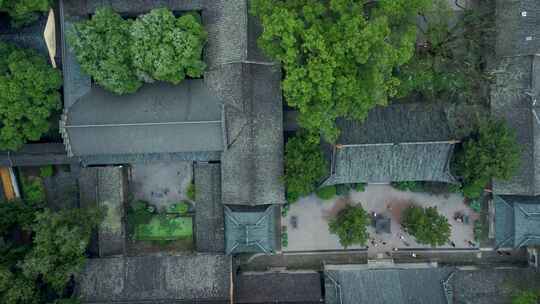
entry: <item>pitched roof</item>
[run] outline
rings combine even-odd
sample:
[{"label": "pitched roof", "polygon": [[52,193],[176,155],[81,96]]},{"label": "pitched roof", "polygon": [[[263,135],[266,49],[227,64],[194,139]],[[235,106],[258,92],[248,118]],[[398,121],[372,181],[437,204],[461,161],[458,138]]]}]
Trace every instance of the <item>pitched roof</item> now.
[{"label": "pitched roof", "polygon": [[361,122],[339,119],[337,124],[341,132],[336,145],[322,144],[324,152],[330,166],[330,175],[323,183],[324,186],[346,183],[384,183],[394,181],[437,181],[450,183],[456,181],[450,173],[449,163],[455,141],[451,141],[453,135],[448,118],[445,106],[438,104],[397,103],[386,107],[377,107],[371,111],[365,121]]},{"label": "pitched roof", "polygon": [[205,151],[218,151],[222,149],[222,127],[220,102],[205,88],[202,80],[185,80],[178,86],[162,83],[148,84],[142,87],[137,93],[123,96],[115,95],[95,86],[90,92],[82,97],[65,112],[62,126],[68,153],[75,156],[110,154],[163,153]]},{"label": "pitched roof", "polygon": [[540,53],[540,3],[535,0],[497,0],[496,21],[497,19],[497,34],[496,51],[499,56],[515,56],[532,55]]},{"label": "pitched roof", "polygon": [[271,254],[275,252],[276,248],[276,209],[273,205],[263,208],[259,207],[255,208],[238,209],[233,207],[234,209],[225,206],[225,250],[227,254],[242,253],[260,253]]},{"label": "pitched roof", "polygon": [[[280,67],[264,57],[255,44],[261,29],[258,19],[248,15],[248,0],[187,1],[183,0],[157,1],[136,0],[127,2],[109,0],[104,4],[111,4],[119,13],[135,14],[163,4],[175,10],[200,9],[204,26],[208,33],[208,39],[204,54],[208,66],[202,81],[209,94],[219,101],[221,114],[220,152],[215,150],[218,145],[217,126],[203,125],[208,129],[199,130],[202,126],[197,124],[197,130],[192,131],[193,126],[183,126],[180,131],[170,126],[145,126],[142,130],[130,127],[118,132],[137,138],[141,135],[152,134],[154,138],[124,141],[106,148],[102,145],[103,154],[80,156],[84,164],[107,164],[174,159],[198,160],[202,161],[221,160],[222,178],[222,203],[232,205],[260,205],[285,203],[284,186],[281,180],[283,173],[283,135],[282,96],[280,87],[281,75]],[[74,56],[64,43],[63,54],[66,63],[64,92],[65,108],[77,107],[82,98],[94,91],[89,78],[82,75]],[[92,140],[100,144],[113,134],[101,134],[94,128],[90,130],[74,130],[72,136],[66,136],[66,145],[75,152],[91,154],[100,148],[92,145]],[[74,22],[87,17],[101,0],[60,1],[62,25],[65,32]],[[85,132],[96,134],[83,142],[82,136],[87,136]],[[150,86],[145,84],[141,91]]]},{"label": "pitched roof", "polygon": [[443,281],[447,279],[452,270],[444,268],[390,268],[372,269],[365,265],[326,265],[324,273],[325,277],[325,304],[354,304],[359,303],[382,304],[447,304],[443,285]]},{"label": "pitched roof", "polygon": [[[208,80],[216,82],[216,91],[220,92],[220,97],[226,102],[225,109],[226,146],[222,156],[222,175],[223,203],[230,205],[254,205],[281,204],[285,203],[284,194],[284,186],[281,178],[283,174],[283,140],[282,103],[280,87],[280,72],[273,66],[242,64],[232,64],[207,72]],[[235,86],[241,87],[230,91]],[[234,83],[228,87],[229,81]]]},{"label": "pitched roof", "polygon": [[446,112],[446,106],[441,104],[419,103],[396,103],[385,107],[378,106],[370,111],[366,119],[362,122],[343,119],[338,119],[337,124],[341,132],[339,137],[336,143],[345,145],[350,144],[368,144],[391,143],[418,142],[445,141],[453,138]]},{"label": "pitched roof", "polygon": [[506,181],[495,180],[493,184],[494,192],[498,194],[515,195],[535,195],[540,194],[540,121],[540,104],[537,100],[540,96],[540,58],[536,56],[522,56],[520,57],[504,58],[499,63],[499,69],[504,70],[504,73],[498,73],[496,83],[491,95],[491,110],[493,117],[504,119],[511,128],[516,132],[517,140],[520,145],[521,155],[520,167],[511,179]]},{"label": "pitched roof", "polygon": [[202,303],[206,301],[214,303],[230,299],[231,290],[231,258],[223,255],[200,255],[160,256],[150,256],[114,258],[89,259],[80,277],[79,292],[83,303],[105,303],[170,302],[178,303],[184,301],[196,300]]},{"label": "pitched roof", "polygon": [[372,144],[358,145],[345,145],[336,147],[333,154],[331,176],[323,182],[323,186],[348,183],[383,183],[395,181],[434,181],[451,183],[455,181],[449,170],[449,164],[454,146],[454,142],[433,142],[429,143]]},{"label": "pitched roof", "polygon": [[47,17],[45,14],[44,16],[40,16],[38,20],[27,26],[20,28],[12,27],[9,23],[9,18],[3,18],[0,22],[0,39],[5,42],[10,42],[22,48],[30,48],[35,50],[48,58],[48,51],[43,34],[47,21]]},{"label": "pitched roof", "polygon": [[106,211],[105,218],[98,228],[98,244],[100,257],[109,256],[124,254],[124,242],[126,235],[123,219],[125,214],[124,209],[124,205],[127,199],[127,177],[125,168],[119,166],[114,167],[98,167],[82,168],[80,172],[79,186],[81,206],[93,206]]},{"label": "pitched roof", "polygon": [[495,238],[498,247],[517,247],[536,245],[540,245],[540,198],[536,197],[522,196],[495,196],[494,200],[495,204]]},{"label": "pitched roof", "polygon": [[310,304],[323,303],[322,287],[321,276],[318,272],[312,271],[289,271],[285,272],[243,272],[236,276],[235,289],[235,303],[242,304],[290,303],[305,304]]},{"label": "pitched roof", "polygon": [[195,239],[196,247],[198,252],[214,252],[221,253],[225,251],[224,231],[223,206],[221,202],[221,169],[219,164],[215,163],[196,163],[194,169],[194,177],[196,193],[196,198],[195,230],[196,234]]}]

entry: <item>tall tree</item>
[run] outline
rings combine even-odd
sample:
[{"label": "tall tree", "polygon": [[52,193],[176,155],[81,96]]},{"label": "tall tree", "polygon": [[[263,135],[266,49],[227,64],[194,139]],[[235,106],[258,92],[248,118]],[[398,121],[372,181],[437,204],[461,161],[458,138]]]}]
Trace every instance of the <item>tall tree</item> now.
[{"label": "tall tree", "polygon": [[479,197],[482,189],[492,178],[506,180],[511,178],[519,166],[520,160],[520,150],[514,132],[508,128],[505,122],[499,120],[490,119],[480,122],[478,130],[464,141],[462,149],[456,154],[455,163],[457,174],[463,178],[464,184],[464,191],[467,196],[471,198]]},{"label": "tall tree", "polygon": [[314,191],[317,185],[326,174],[327,167],[327,163],[322,154],[319,143],[319,137],[304,133],[288,140],[286,145],[285,154],[285,180],[287,195],[287,200],[292,203],[302,196],[308,195]]},{"label": "tall tree", "polygon": [[399,79],[393,74],[396,68],[408,62],[413,55],[416,36],[415,16],[429,5],[430,0],[389,0],[371,1],[349,0],[253,0],[252,5],[252,13],[259,16],[264,29],[258,43],[265,53],[282,64],[285,74],[282,87],[287,103],[300,111],[299,123],[308,130],[321,133],[326,139],[332,142],[336,140],[339,132],[335,124],[336,117],[344,117],[359,120],[364,119],[370,109],[377,105],[386,105],[389,98],[396,95]]},{"label": "tall tree", "polygon": [[360,205],[356,206],[347,205],[337,216],[337,217],[329,222],[329,229],[331,233],[338,235],[341,245],[346,248],[352,245],[358,244],[359,245],[365,245],[368,237],[367,227],[369,224],[369,217],[366,211]]},{"label": "tall tree", "polygon": [[74,28],[68,35],[68,40],[76,55],[77,59],[80,64],[82,69],[94,79],[97,83],[113,93],[120,94],[132,93],[136,91],[141,87],[142,83],[136,76],[134,67],[131,60],[129,31],[132,21],[124,19],[110,8],[98,8],[90,20],[74,24]]},{"label": "tall tree", "polygon": [[140,79],[167,81],[177,85],[187,76],[194,78],[201,77],[206,66],[202,59],[202,53],[207,34],[204,30],[199,17],[193,14],[186,14],[176,18],[170,10],[165,8],[158,8],[136,19],[131,27],[130,32],[132,41],[131,46],[131,52],[134,66]]},{"label": "tall tree", "polygon": [[92,209],[74,209],[64,210],[55,213],[47,209],[42,212],[36,214],[36,221],[33,228],[35,234],[33,238],[33,247],[31,251],[25,258],[22,268],[26,277],[37,279],[39,275],[45,284],[49,284],[57,293],[61,294],[70,280],[72,276],[81,271],[85,261],[85,254],[90,238],[92,229],[98,225],[102,218],[102,212]]},{"label": "tall tree", "polygon": [[0,42],[0,93],[0,120],[0,149],[16,150],[29,140],[39,140],[42,135],[48,131],[50,127],[49,118],[52,112],[60,108],[60,95],[58,91],[62,84],[62,78],[59,71],[54,69],[47,63],[46,59],[32,50],[19,48],[10,44]]},{"label": "tall tree", "polygon": [[450,225],[446,217],[438,213],[437,209],[434,207],[430,207],[424,208],[416,206],[406,208],[402,215],[402,220],[401,224],[409,234],[415,237],[418,242],[422,244],[428,244],[432,246],[444,245],[450,240],[451,230]]}]

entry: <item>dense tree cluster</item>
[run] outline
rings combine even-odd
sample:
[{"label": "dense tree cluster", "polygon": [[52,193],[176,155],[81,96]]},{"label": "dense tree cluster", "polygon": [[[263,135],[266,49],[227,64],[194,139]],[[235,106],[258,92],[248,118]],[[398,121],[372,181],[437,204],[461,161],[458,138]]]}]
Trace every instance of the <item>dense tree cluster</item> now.
[{"label": "dense tree cluster", "polygon": [[449,242],[451,231],[451,227],[446,217],[438,213],[437,209],[434,207],[430,207],[424,208],[416,206],[409,206],[402,214],[402,220],[401,224],[408,233],[415,237],[418,242],[422,244],[428,244],[432,246],[436,246],[443,245]]},{"label": "dense tree cluster", "polygon": [[49,10],[51,2],[51,0],[0,0],[0,12],[7,12],[11,18],[11,22],[14,26],[18,27],[22,26],[27,25],[37,20],[41,12],[45,12]]},{"label": "dense tree cluster", "polygon": [[62,78],[60,72],[54,69],[47,63],[46,59],[32,50],[18,48],[10,44],[0,42],[0,93],[0,117],[1,121],[0,128],[0,149],[17,150],[28,140],[39,140],[42,135],[50,129],[49,118],[54,110],[60,109],[60,94],[58,90],[62,84]]},{"label": "dense tree cluster", "polygon": [[368,237],[367,227],[370,222],[369,216],[365,210],[360,205],[356,206],[347,205],[337,216],[337,217],[329,222],[329,229],[331,233],[338,235],[341,245],[346,248],[352,245],[365,245],[367,241]]},{"label": "dense tree cluster", "polygon": [[326,174],[327,167],[327,163],[321,151],[318,137],[304,133],[292,138],[287,141],[285,152],[285,180],[287,195],[287,200],[292,203],[302,196],[308,195],[314,191],[317,185]]},{"label": "dense tree cluster", "polygon": [[252,13],[260,17],[264,29],[259,39],[259,44],[265,53],[282,64],[285,74],[282,86],[286,102],[299,110],[299,123],[309,131],[319,132],[330,142],[336,141],[339,132],[334,122],[339,116],[362,121],[370,110],[377,105],[386,105],[389,98],[395,96],[400,82],[394,71],[409,61],[413,55],[416,36],[416,15],[429,6],[430,0],[388,0],[374,1],[340,0],[313,1],[309,0],[254,0],[252,4]]},{"label": "dense tree cluster", "polygon": [[464,141],[462,149],[457,154],[455,158],[455,169],[457,173],[463,180],[464,185],[463,190],[465,195],[470,198],[476,198],[480,196],[485,186],[490,182],[492,178],[506,180],[511,178],[519,166],[520,160],[520,150],[514,132],[511,131],[503,121],[491,119],[481,122],[477,131]]},{"label": "dense tree cluster", "polygon": [[206,66],[202,60],[202,51],[207,35],[198,17],[193,14],[186,14],[176,18],[169,9],[163,8],[154,9],[147,14],[140,16],[136,20],[124,19],[110,8],[99,8],[90,20],[76,24],[73,31],[68,36],[69,41],[83,70],[91,76],[95,81],[106,89],[117,94],[133,93],[139,89],[143,82],[165,81],[177,84],[187,77],[200,77]]},{"label": "dense tree cluster", "polygon": [[484,103],[487,98],[483,96],[484,88],[488,87],[490,78],[486,70],[487,62],[494,49],[494,13],[492,1],[479,1],[478,6],[458,13],[451,8],[446,0],[434,0],[433,8],[424,17],[426,28],[422,36],[423,42],[410,62],[399,69],[400,85],[398,89],[398,97],[406,97],[412,94],[418,95],[425,100],[436,102],[442,100],[451,102]]},{"label": "dense tree cluster", "polygon": [[0,264],[0,302],[8,304],[79,303],[76,299],[70,297],[66,290],[71,278],[81,270],[85,260],[85,252],[90,239],[91,229],[97,225],[102,217],[100,212],[90,209],[76,209],[53,212],[45,208],[43,203],[33,204],[21,201],[11,201],[9,202],[0,202]]}]

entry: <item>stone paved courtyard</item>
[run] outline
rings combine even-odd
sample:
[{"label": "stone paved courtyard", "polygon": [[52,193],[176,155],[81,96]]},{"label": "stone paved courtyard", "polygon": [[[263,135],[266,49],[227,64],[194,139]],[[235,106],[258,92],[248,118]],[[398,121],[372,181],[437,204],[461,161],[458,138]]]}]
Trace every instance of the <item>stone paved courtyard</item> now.
[{"label": "stone paved courtyard", "polygon": [[[473,225],[478,216],[474,211],[464,204],[464,198],[458,194],[452,194],[434,195],[426,193],[405,192],[399,191],[388,185],[368,185],[364,192],[351,191],[348,196],[339,196],[327,201],[322,201],[314,195],[306,197],[292,205],[286,217],[282,219],[282,225],[287,226],[288,238],[288,245],[283,251],[338,250],[343,248],[339,243],[339,238],[328,231],[328,220],[336,216],[347,204],[361,204],[368,213],[383,214],[391,219],[391,233],[376,234],[373,227],[367,228],[374,243],[368,242],[368,255],[383,255],[395,248],[432,248],[429,246],[418,244],[412,237],[401,230],[400,219],[402,211],[412,203],[425,207],[430,206],[436,206],[440,212],[447,217],[452,227],[451,241],[455,243],[456,248],[472,248],[468,241],[474,241]],[[454,220],[455,213],[462,213],[469,216],[469,223],[467,224]],[[291,225],[291,217],[296,217],[297,229]],[[359,249],[366,248],[365,246],[352,246],[347,249]],[[450,243],[440,247],[453,249]]]},{"label": "stone paved courtyard", "polygon": [[192,162],[186,161],[177,161],[179,162],[165,163],[133,164],[131,169],[130,184],[131,192],[135,200],[144,200],[156,206],[157,208],[162,209],[170,205],[187,199],[186,190],[193,177],[193,169]]}]

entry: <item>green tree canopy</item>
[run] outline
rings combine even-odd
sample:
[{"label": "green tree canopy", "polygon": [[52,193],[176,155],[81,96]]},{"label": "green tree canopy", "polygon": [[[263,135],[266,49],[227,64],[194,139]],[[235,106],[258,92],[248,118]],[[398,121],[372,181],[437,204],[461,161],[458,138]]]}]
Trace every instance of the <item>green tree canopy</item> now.
[{"label": "green tree canopy", "polygon": [[402,220],[401,224],[409,234],[415,237],[418,242],[422,244],[428,244],[432,246],[444,245],[450,240],[451,228],[446,217],[438,213],[436,207],[430,207],[424,208],[416,206],[409,206],[402,214]]},{"label": "green tree canopy", "polygon": [[513,298],[511,304],[537,304],[540,299],[540,296],[538,292],[535,292],[531,290],[524,290],[526,291],[521,291],[516,295]]},{"label": "green tree canopy", "polygon": [[510,179],[519,166],[520,158],[520,150],[514,132],[508,128],[505,122],[492,119],[480,122],[478,130],[467,139],[463,144],[462,150],[457,153],[454,164],[458,175],[462,176],[464,183],[464,189],[466,193],[475,193],[467,196],[473,198],[479,196],[483,187],[493,178],[505,180]]},{"label": "green tree canopy", "polygon": [[36,214],[36,220],[33,226],[34,233],[33,242],[33,248],[25,258],[22,268],[26,277],[35,279],[40,275],[43,281],[51,286],[57,293],[61,294],[71,277],[81,271],[85,261],[85,252],[90,240],[92,228],[96,227],[102,219],[103,215],[100,211],[92,209],[71,209],[54,212],[47,209]]},{"label": "green tree canopy", "polygon": [[199,19],[195,15],[189,14],[176,18],[170,10],[166,8],[155,9],[147,14],[138,17],[135,21],[128,19],[124,19],[110,8],[99,8],[90,20],[77,23],[68,36],[69,41],[83,70],[93,78],[97,83],[113,93],[120,94],[134,93],[142,86],[143,82],[166,81],[177,84],[187,77],[200,77],[206,67],[201,58],[203,48],[207,35]]},{"label": "green tree canopy", "polygon": [[429,101],[437,101],[444,100],[452,102],[463,102],[476,103],[487,100],[482,94],[482,88],[489,85],[489,78],[486,69],[487,59],[493,52],[494,46],[494,6],[492,1],[479,1],[477,7],[458,12],[452,9],[447,0],[434,0],[434,6],[423,16],[426,22],[423,47],[418,51],[409,63],[400,68],[399,73],[400,82],[398,97],[406,97],[413,93],[420,93],[422,97]]},{"label": "green tree canopy", "polygon": [[189,14],[176,18],[171,11],[165,8],[158,8],[136,19],[130,30],[132,42],[131,51],[134,67],[138,70],[139,78],[166,81],[176,84],[180,83],[187,76],[195,78],[201,76],[206,66],[202,60],[202,51],[207,35],[197,16]]},{"label": "green tree canopy", "polygon": [[46,12],[50,9],[51,0],[0,0],[0,11],[8,13],[12,20],[11,21],[12,24],[17,27],[27,25],[37,20],[40,12]]},{"label": "green tree canopy", "polygon": [[349,246],[357,244],[361,245],[365,245],[368,238],[367,226],[369,225],[369,217],[367,213],[360,205],[356,206],[347,205],[337,216],[337,217],[329,222],[329,229],[331,233],[338,235],[341,245],[346,248]]},{"label": "green tree canopy", "polygon": [[327,167],[327,163],[324,158],[320,148],[318,137],[304,133],[296,136],[288,140],[285,150],[285,180],[287,195],[287,200],[292,203],[302,196],[308,195],[315,190],[317,185],[326,174]]},{"label": "green tree canopy", "polygon": [[60,95],[58,91],[62,84],[62,78],[60,72],[54,69],[47,63],[46,59],[32,50],[19,48],[10,44],[0,42],[0,93],[0,120],[0,150],[16,150],[29,140],[39,140],[50,128],[49,118],[52,112],[60,108]]},{"label": "green tree canopy", "polygon": [[142,84],[135,74],[130,51],[130,30],[131,20],[125,20],[110,8],[98,8],[91,19],[75,24],[73,31],[69,32],[68,39],[70,45],[74,51],[83,71],[92,77],[99,85],[112,92],[118,94],[132,93],[138,90]]},{"label": "green tree canopy", "polygon": [[345,117],[362,121],[370,109],[377,105],[386,105],[389,97],[396,96],[399,81],[394,72],[396,68],[406,63],[413,56],[416,37],[415,16],[429,5],[430,0],[392,0],[370,1],[346,0],[253,0],[252,5],[252,13],[260,17],[264,30],[259,39],[259,44],[265,53],[282,64],[285,74],[282,86],[287,103],[300,111],[299,123],[308,130],[321,133],[326,139],[332,142],[336,140],[339,132],[334,124],[337,117]]}]

